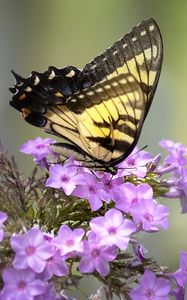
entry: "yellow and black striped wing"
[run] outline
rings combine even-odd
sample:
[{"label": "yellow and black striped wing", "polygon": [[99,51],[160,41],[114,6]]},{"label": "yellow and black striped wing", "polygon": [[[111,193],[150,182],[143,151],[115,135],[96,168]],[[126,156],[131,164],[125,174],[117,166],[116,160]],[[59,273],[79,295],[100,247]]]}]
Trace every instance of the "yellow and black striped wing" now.
[{"label": "yellow and black striped wing", "polygon": [[103,53],[94,59],[91,63],[87,64],[80,74],[79,78],[86,82],[91,82],[92,87],[74,96],[68,101],[69,107],[72,112],[78,113],[80,135],[84,144],[81,148],[97,160],[102,161],[109,165],[114,165],[128,156],[138,141],[139,136],[154,95],[160,74],[163,56],[163,47],[161,34],[157,24],[152,18],[144,21],[135,27],[121,39]]},{"label": "yellow and black striped wing", "polygon": [[[153,98],[160,74],[163,56],[163,46],[161,34],[157,24],[153,19],[149,19],[143,21],[135,27],[121,39],[103,53],[98,56],[84,67],[80,75],[83,81],[89,81],[93,84],[104,79],[108,80],[109,79],[114,78],[120,74],[126,74],[128,73],[134,76],[139,83],[144,93],[147,100],[147,107],[149,107]],[[148,108],[146,108],[147,112]]]},{"label": "yellow and black striped wing", "polygon": [[46,121],[44,129],[48,132],[54,134],[64,137],[78,147],[78,150],[83,152],[95,161],[107,166],[114,165],[125,156],[128,156],[137,140],[138,134],[144,120],[144,114],[146,102],[141,87],[135,78],[130,74],[120,74],[115,78],[105,80],[88,89],[73,95],[66,105],[61,105],[54,107],[48,108],[47,113],[43,115]]},{"label": "yellow and black striped wing", "polygon": [[16,85],[10,90],[14,94],[10,104],[20,111],[21,111],[26,121],[36,126],[41,127],[47,132],[54,134],[67,140],[71,143],[71,147],[66,144],[62,144],[62,149],[61,153],[67,156],[69,148],[73,152],[89,158],[90,162],[96,162],[104,167],[113,166],[128,156],[133,149],[137,142],[145,119],[152,101],[160,75],[163,53],[162,39],[157,23],[152,19],[141,22],[120,40],[84,67],[82,71],[70,66],[62,69],[51,67],[45,73],[40,73],[32,72],[32,76],[26,79],[15,74],[16,80]]}]

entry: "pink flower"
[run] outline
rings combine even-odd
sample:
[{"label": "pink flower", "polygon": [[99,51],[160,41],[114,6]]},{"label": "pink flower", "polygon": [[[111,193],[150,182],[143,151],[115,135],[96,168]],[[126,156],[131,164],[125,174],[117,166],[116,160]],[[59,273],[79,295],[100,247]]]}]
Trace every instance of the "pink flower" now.
[{"label": "pink flower", "polygon": [[122,197],[117,200],[116,203],[116,208],[117,208],[127,213],[131,213],[131,210],[135,208],[136,210],[137,205],[141,203],[146,199],[147,199],[151,200],[153,197],[153,191],[151,187],[147,184],[141,184],[136,186],[136,185],[126,182],[128,183],[124,183],[121,187],[121,191]]},{"label": "pink flower", "polygon": [[65,256],[66,255],[73,255],[74,253],[75,252],[79,252],[78,253],[83,251],[83,244],[82,239],[85,233],[83,229],[79,228],[72,230],[66,225],[62,225],[59,230],[58,232],[58,236],[53,239],[53,243],[60,251],[61,255]]},{"label": "pink flower", "polygon": [[55,140],[48,138],[44,139],[40,137],[35,138],[37,139],[29,140],[20,147],[20,152],[31,155],[38,161],[39,161],[47,157],[48,155],[53,153],[50,147],[49,148],[50,144],[55,143]]},{"label": "pink flower", "polygon": [[53,256],[55,252],[55,248],[52,244],[45,240],[43,233],[37,228],[33,227],[35,228],[30,229],[26,234],[22,235],[18,235],[12,236],[11,241],[11,245],[12,249],[16,252],[15,257],[13,261],[13,266],[18,269],[25,269],[29,267],[37,273],[41,273],[44,269],[46,265],[48,259]]},{"label": "pink flower", "polygon": [[107,276],[110,271],[109,263],[108,262],[113,260],[117,257],[117,252],[115,248],[113,247],[100,246],[97,241],[94,234],[90,233],[87,240],[84,241],[84,252],[80,253],[81,259],[79,264],[79,268],[80,272],[85,273],[91,273],[95,270],[102,276]]},{"label": "pink flower", "polygon": [[[75,195],[81,198],[85,198],[88,199],[89,202],[92,210],[95,211],[99,209],[102,206],[103,202],[103,201],[108,202],[108,199],[107,200],[105,196],[106,196],[106,191],[103,189],[105,189],[102,183],[98,181],[96,176],[92,174],[88,173],[85,173],[84,176],[84,181],[83,181],[79,184],[77,186],[73,192],[73,195]],[[108,197],[108,195],[107,194],[107,199]]]},{"label": "pink flower", "polygon": [[135,223],[142,226],[143,230],[148,231],[158,231],[160,227],[166,229],[167,229],[169,225],[168,220],[169,211],[167,207],[163,205],[157,203],[155,200],[145,199],[139,204],[135,207],[131,211],[132,216]]},{"label": "pink flower", "polygon": [[109,202],[112,200],[115,202],[119,201],[124,198],[123,192],[124,178],[122,177],[112,179],[111,176],[111,174],[106,173],[102,176],[101,181],[103,183],[104,187],[103,187],[105,191],[105,195],[103,195],[105,200],[105,201]]},{"label": "pink flower", "polygon": [[90,222],[90,226],[92,230],[93,233],[95,233],[98,239],[100,245],[111,246],[115,245],[116,246],[122,250],[125,250],[128,246],[129,241],[130,239],[130,235],[136,231],[136,227],[134,223],[130,220],[126,219],[124,219],[123,214],[119,211],[115,209],[109,209],[111,210],[107,211],[104,217],[97,217],[91,220]]},{"label": "pink flower", "polygon": [[29,269],[22,270],[18,270],[11,268],[6,268],[3,272],[2,279],[3,277],[4,286],[1,292],[1,299],[6,300],[34,300],[35,296],[43,294],[45,290],[45,283],[38,279],[36,279],[36,273]]},{"label": "pink flower", "polygon": [[80,179],[81,175],[79,174],[77,174],[77,167],[75,166],[69,165],[69,162],[63,165],[55,165],[49,168],[49,174],[50,174],[46,182],[46,186],[49,187],[51,187],[59,189],[63,189],[66,195],[71,195],[76,186]]},{"label": "pink flower", "polygon": [[44,270],[41,274],[40,272],[40,278],[44,280],[48,280],[52,278],[53,275],[60,276],[64,276],[68,275],[69,271],[69,270],[64,258],[60,255],[59,251],[56,251],[56,252],[53,256],[48,259]]},{"label": "pink flower", "polygon": [[147,169],[146,165],[150,162],[152,161],[153,157],[150,153],[143,150],[139,150],[137,149],[139,148],[135,147],[131,154],[122,162],[118,165],[118,176],[125,176],[133,174],[137,176],[142,178],[145,177],[147,170]]},{"label": "pink flower", "polygon": [[130,294],[132,300],[168,300],[170,299],[169,295],[170,289],[170,285],[169,281],[163,278],[157,278],[153,272],[146,270],[144,274],[141,279],[140,283],[138,287],[134,288]]},{"label": "pink flower", "polygon": [[176,166],[180,171],[181,169],[181,167],[187,164],[187,157],[186,159],[187,151],[187,147],[180,143],[176,143],[170,140],[164,140],[164,139],[159,142],[159,145],[164,148],[168,151],[168,155],[165,159],[165,164],[170,165]]}]

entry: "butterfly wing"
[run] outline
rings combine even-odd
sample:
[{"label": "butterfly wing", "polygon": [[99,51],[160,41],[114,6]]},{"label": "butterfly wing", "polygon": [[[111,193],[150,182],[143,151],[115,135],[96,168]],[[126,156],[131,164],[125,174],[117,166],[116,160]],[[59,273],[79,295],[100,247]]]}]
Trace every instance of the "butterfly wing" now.
[{"label": "butterfly wing", "polygon": [[[38,121],[40,124],[43,117],[44,130],[50,133],[65,137],[67,139],[79,148],[79,152],[83,152],[95,161],[102,163],[100,164],[111,165],[116,164],[119,159],[125,155],[127,156],[130,152],[143,121],[145,104],[146,104],[142,90],[136,79],[131,74],[122,74],[110,80],[106,80],[76,94],[71,97],[66,105],[61,105],[54,107],[49,107],[44,115],[40,115]],[[36,115],[32,116],[36,121]]]},{"label": "butterfly wing", "polygon": [[[120,40],[84,67],[78,78],[83,86],[91,85],[87,92],[83,93],[76,98],[74,96],[68,100],[68,104],[71,110],[77,112],[75,108],[79,108],[79,113],[85,128],[89,123],[93,123],[88,130],[81,131],[81,135],[87,137],[88,144],[92,150],[91,156],[110,165],[114,165],[124,159],[130,154],[137,142],[144,122],[152,101],[157,85],[161,69],[163,57],[163,46],[161,34],[158,26],[153,19],[149,19],[142,22],[134,28]],[[106,131],[106,122],[110,126],[110,130],[105,136],[103,133],[103,127]],[[127,79],[128,85],[123,84]],[[129,87],[131,81],[131,88]]]},{"label": "butterfly wing", "polygon": [[[91,63],[87,64],[83,70],[75,72],[76,76],[69,81],[62,84],[64,79],[64,72],[60,78],[62,82],[58,81],[56,85],[57,71],[50,73],[46,79],[42,81],[45,87],[45,91],[48,95],[40,95],[38,91],[38,87],[43,88],[41,84],[32,84],[30,92],[28,91],[27,82],[24,82],[24,90],[16,85],[17,90],[10,104],[22,111],[25,120],[34,125],[39,127],[43,127],[45,131],[62,137],[71,142],[72,146],[71,151],[84,154],[89,157],[91,162],[95,161],[102,165],[107,166],[115,165],[129,155],[137,142],[144,121],[150,106],[156,87],[161,69],[162,57],[162,40],[160,32],[156,23],[151,19],[142,22],[105,52],[94,59]],[[64,96],[64,91],[71,87],[71,83],[74,88],[70,93]],[[68,147],[64,143],[64,153],[67,153]],[[25,88],[28,96],[25,99]]]},{"label": "butterfly wing", "polygon": [[79,76],[80,82],[90,82],[94,84],[104,79],[109,79],[114,78],[119,74],[131,73],[139,83],[145,95],[145,100],[147,98],[146,115],[151,104],[151,101],[154,95],[160,74],[163,57],[163,48],[162,37],[157,23],[152,19],[145,20],[135,27],[121,39],[103,53],[98,56],[92,61],[85,66]]},{"label": "butterfly wing", "polygon": [[[13,71],[12,72],[15,78],[16,82],[14,86],[10,90],[13,94],[12,100],[10,101],[10,105],[22,112],[27,110],[28,113],[30,111],[43,114],[46,110],[46,107],[66,103],[66,100],[73,94],[84,88],[78,84],[77,79],[81,71],[75,67],[69,66],[64,68],[60,69],[53,67],[49,67],[47,71],[41,73],[33,71],[29,78],[24,78],[18,75]],[[38,126],[38,124],[35,125]]]}]

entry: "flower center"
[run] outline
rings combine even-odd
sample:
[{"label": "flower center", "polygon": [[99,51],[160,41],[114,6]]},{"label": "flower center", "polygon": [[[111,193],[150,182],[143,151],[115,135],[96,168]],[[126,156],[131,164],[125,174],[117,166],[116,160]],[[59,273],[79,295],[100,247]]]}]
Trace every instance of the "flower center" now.
[{"label": "flower center", "polygon": [[36,248],[32,246],[28,246],[28,248],[27,246],[25,250],[27,255],[33,255],[34,254],[36,249],[34,249]]},{"label": "flower center", "polygon": [[151,214],[147,213],[144,215],[144,217],[147,221],[152,222],[153,220],[153,216]]},{"label": "flower center", "polygon": [[20,290],[24,290],[26,286],[26,282],[24,281],[20,281],[18,284],[18,289]]},{"label": "flower center", "polygon": [[95,187],[91,185],[91,186],[88,187],[89,191],[89,192],[94,193],[95,193]]},{"label": "flower center", "polygon": [[36,145],[37,150],[38,149],[42,149],[45,148],[45,145],[43,144],[40,144]]},{"label": "flower center", "polygon": [[70,248],[74,246],[74,241],[72,240],[68,240],[66,243],[67,247]]},{"label": "flower center", "polygon": [[61,175],[61,181],[67,183],[69,182],[69,177],[67,175],[63,175],[62,177]]},{"label": "flower center", "polygon": [[117,230],[116,229],[115,227],[111,227],[108,229],[108,233],[112,235],[115,235]]},{"label": "flower center", "polygon": [[134,166],[135,160],[131,158],[132,159],[128,159],[128,165],[130,166]]},{"label": "flower center", "polygon": [[150,300],[154,299],[155,295],[155,293],[152,289],[148,289],[146,292],[146,298],[149,300]]},{"label": "flower center", "polygon": [[133,198],[131,202],[132,205],[138,204],[138,199],[137,198]]},{"label": "flower center", "polygon": [[92,255],[94,258],[99,256],[99,250],[97,249],[95,249],[92,251]]},{"label": "flower center", "polygon": [[52,258],[54,257],[51,257],[47,259],[47,261],[50,265],[52,263],[54,259]]}]

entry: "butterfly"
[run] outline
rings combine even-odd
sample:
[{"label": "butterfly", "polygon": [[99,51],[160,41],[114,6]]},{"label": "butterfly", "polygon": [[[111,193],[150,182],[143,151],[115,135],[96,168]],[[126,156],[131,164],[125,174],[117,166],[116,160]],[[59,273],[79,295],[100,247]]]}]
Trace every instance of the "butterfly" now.
[{"label": "butterfly", "polygon": [[67,142],[53,144],[53,150],[64,157],[72,156],[87,165],[101,169],[110,170],[123,160],[128,157],[136,145],[140,135],[142,127],[152,102],[160,75],[163,56],[163,48],[162,37],[157,23],[152,19],[144,20],[123,37],[104,52],[96,57],[81,70],[73,66],[69,66],[59,69],[52,66],[42,73],[32,71],[29,78],[23,78],[12,71],[16,81],[15,85],[9,90],[14,94],[9,104],[22,113],[23,118],[32,125],[43,128],[45,132],[55,135],[66,140]]}]

